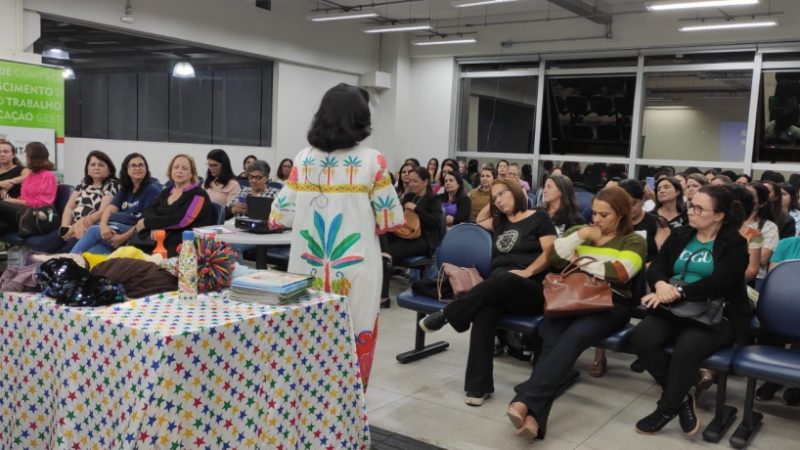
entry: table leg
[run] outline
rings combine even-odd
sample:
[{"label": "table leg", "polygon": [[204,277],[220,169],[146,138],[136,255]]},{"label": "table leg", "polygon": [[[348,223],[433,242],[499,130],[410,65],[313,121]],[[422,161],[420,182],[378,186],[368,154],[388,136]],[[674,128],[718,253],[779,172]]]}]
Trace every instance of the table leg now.
[{"label": "table leg", "polygon": [[256,245],[256,269],[263,270],[267,269],[267,263],[266,261],[267,257],[267,253],[268,245]]}]

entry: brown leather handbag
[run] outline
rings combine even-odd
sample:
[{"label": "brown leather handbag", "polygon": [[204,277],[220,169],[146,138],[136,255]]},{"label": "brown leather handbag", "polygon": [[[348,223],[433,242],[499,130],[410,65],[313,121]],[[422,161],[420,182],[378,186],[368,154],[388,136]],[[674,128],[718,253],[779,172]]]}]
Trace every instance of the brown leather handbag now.
[{"label": "brown leather handbag", "polygon": [[419,238],[421,235],[421,224],[420,219],[416,212],[409,209],[404,209],[404,224],[394,231],[394,234],[401,238],[410,240]]},{"label": "brown leather handbag", "polygon": [[560,274],[552,273],[546,275],[544,281],[544,297],[545,301],[544,312],[545,317],[564,317],[611,309],[613,306],[612,295],[609,283],[579,270],[580,268],[597,260],[590,257],[581,257],[569,264]]}]

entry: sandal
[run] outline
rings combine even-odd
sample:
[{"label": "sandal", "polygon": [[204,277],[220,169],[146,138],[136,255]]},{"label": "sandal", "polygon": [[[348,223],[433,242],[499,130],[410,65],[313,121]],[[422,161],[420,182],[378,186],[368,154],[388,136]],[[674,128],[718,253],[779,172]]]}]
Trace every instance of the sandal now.
[{"label": "sandal", "polygon": [[590,376],[597,378],[603,377],[607,370],[607,360],[605,357],[601,359],[593,361],[592,366],[589,372]]}]

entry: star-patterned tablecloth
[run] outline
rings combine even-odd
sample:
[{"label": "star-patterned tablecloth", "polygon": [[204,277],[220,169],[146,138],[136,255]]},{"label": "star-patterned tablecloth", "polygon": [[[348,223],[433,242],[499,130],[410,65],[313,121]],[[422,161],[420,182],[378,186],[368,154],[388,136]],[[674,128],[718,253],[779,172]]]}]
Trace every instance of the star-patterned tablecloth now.
[{"label": "star-patterned tablecloth", "polygon": [[32,449],[369,449],[366,407],[349,315],[344,297],[313,292],[297,304],[277,307],[228,301],[226,293],[203,295],[191,300],[181,300],[173,293],[143,298],[105,308],[72,308],[56,305],[54,301],[38,294],[0,293],[0,448],[5,450]]}]

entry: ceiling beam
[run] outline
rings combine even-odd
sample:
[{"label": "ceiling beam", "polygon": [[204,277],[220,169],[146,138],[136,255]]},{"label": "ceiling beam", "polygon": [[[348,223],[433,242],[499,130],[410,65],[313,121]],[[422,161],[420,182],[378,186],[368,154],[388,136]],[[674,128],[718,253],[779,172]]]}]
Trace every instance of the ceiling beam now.
[{"label": "ceiling beam", "polygon": [[576,14],[598,24],[609,25],[613,22],[611,13],[603,9],[607,7],[602,0],[587,1],[581,0],[548,0],[549,2],[566,10]]}]

